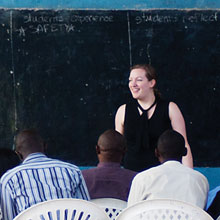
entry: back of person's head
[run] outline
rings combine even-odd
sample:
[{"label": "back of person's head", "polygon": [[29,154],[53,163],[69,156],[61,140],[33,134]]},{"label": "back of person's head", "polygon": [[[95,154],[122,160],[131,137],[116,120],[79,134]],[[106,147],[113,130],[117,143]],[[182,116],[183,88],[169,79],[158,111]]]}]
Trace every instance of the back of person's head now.
[{"label": "back of person's head", "polygon": [[15,167],[16,166],[20,164],[20,160],[18,156],[12,149],[4,148],[0,148],[0,177],[8,170]]},{"label": "back of person's head", "polygon": [[187,152],[187,150],[185,147],[185,142],[184,138],[181,134],[174,130],[166,130],[166,131],[162,133],[158,140],[158,142],[156,150],[156,154],[160,161],[163,162],[169,160],[176,160],[181,161],[182,156],[185,156]]},{"label": "back of person's head", "polygon": [[29,154],[39,152],[44,152],[45,149],[43,148],[45,147],[44,142],[38,131],[34,129],[27,129],[25,130],[24,130],[19,133],[18,134],[16,138],[16,150],[19,154],[21,157],[21,159],[25,159]]},{"label": "back of person's head", "polygon": [[110,130],[107,130],[99,136],[96,148],[98,156],[101,156],[102,161],[103,160],[115,162],[120,162],[126,150],[126,141],[123,135],[120,134],[120,133],[113,129],[108,129]]}]

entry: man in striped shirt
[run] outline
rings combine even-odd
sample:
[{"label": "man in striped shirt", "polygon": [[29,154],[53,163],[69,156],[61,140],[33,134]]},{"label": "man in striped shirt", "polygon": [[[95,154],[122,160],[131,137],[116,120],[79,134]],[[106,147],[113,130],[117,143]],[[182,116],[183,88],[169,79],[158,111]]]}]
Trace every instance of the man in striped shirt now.
[{"label": "man in striped shirt", "polygon": [[3,217],[4,220],[11,220],[18,214],[34,204],[48,200],[60,198],[76,198],[88,200],[90,199],[88,191],[83,177],[78,167],[72,164],[49,158],[44,154],[45,146],[44,142],[38,133],[34,130],[24,130],[17,135],[16,142],[16,150],[23,161],[22,164],[10,170],[3,175],[0,181],[0,201]]}]

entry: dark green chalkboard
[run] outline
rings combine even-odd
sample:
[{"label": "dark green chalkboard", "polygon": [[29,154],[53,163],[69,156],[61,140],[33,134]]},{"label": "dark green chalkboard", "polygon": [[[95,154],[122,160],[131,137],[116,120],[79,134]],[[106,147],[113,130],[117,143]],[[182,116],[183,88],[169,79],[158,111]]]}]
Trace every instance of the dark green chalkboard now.
[{"label": "dark green chalkboard", "polygon": [[198,11],[176,10],[121,11],[40,10],[1,10],[0,11],[0,72],[1,76],[0,129],[0,145],[12,147],[14,134],[19,130],[30,127],[35,127],[41,130],[42,134],[48,142],[50,156],[74,162],[78,165],[95,165],[96,157],[94,148],[98,135],[106,129],[114,127],[114,116],[118,106],[124,103],[128,94],[127,79],[130,65],[138,63],[149,62],[157,69],[159,78],[158,86],[164,96],[176,102],[180,107],[185,117],[189,140],[194,155],[195,165],[200,166],[219,166],[220,118],[219,114],[220,64],[220,19],[219,12],[211,10]]}]

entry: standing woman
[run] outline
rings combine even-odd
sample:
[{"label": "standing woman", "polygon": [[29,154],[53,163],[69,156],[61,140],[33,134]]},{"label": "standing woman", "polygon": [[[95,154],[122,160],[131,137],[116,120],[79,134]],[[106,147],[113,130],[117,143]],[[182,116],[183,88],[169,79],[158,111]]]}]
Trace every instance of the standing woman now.
[{"label": "standing woman", "polygon": [[172,129],[177,131],[183,135],[185,139],[185,143],[187,150],[187,155],[181,159],[186,166],[193,168],[193,161],[190,147],[188,143],[187,138],[184,118],[178,106],[173,102],[162,99],[156,87],[156,74],[155,70],[151,65],[145,64],[139,64],[141,65],[136,65],[131,68],[129,79],[129,86],[133,99],[119,107],[116,114],[115,121],[115,129],[126,137],[127,143],[127,151],[124,160],[124,167],[138,172],[154,166],[158,165],[159,163],[155,155],[155,150],[159,136],[167,129]]}]

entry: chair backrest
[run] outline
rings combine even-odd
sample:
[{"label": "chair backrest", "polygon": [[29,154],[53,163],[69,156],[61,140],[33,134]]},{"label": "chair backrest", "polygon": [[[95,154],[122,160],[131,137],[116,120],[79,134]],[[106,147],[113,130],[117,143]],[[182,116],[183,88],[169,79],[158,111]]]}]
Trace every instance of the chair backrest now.
[{"label": "chair backrest", "polygon": [[198,207],[181,201],[166,199],[157,199],[153,200],[148,200],[140,202],[134,205],[127,208],[120,213],[117,219],[118,220],[173,220],[213,220],[211,216],[206,213],[205,211]]},{"label": "chair backrest", "polygon": [[100,198],[96,199],[93,199],[90,201],[98,205],[104,209],[110,219],[115,220],[116,218],[122,211],[124,209],[127,207],[127,202],[119,199],[111,198]]},{"label": "chair backrest", "polygon": [[25,210],[16,217],[15,216],[14,220],[109,220],[109,219],[107,215],[100,207],[95,204],[91,202],[79,199],[54,199],[56,200],[51,200],[34,205],[29,208]]}]

